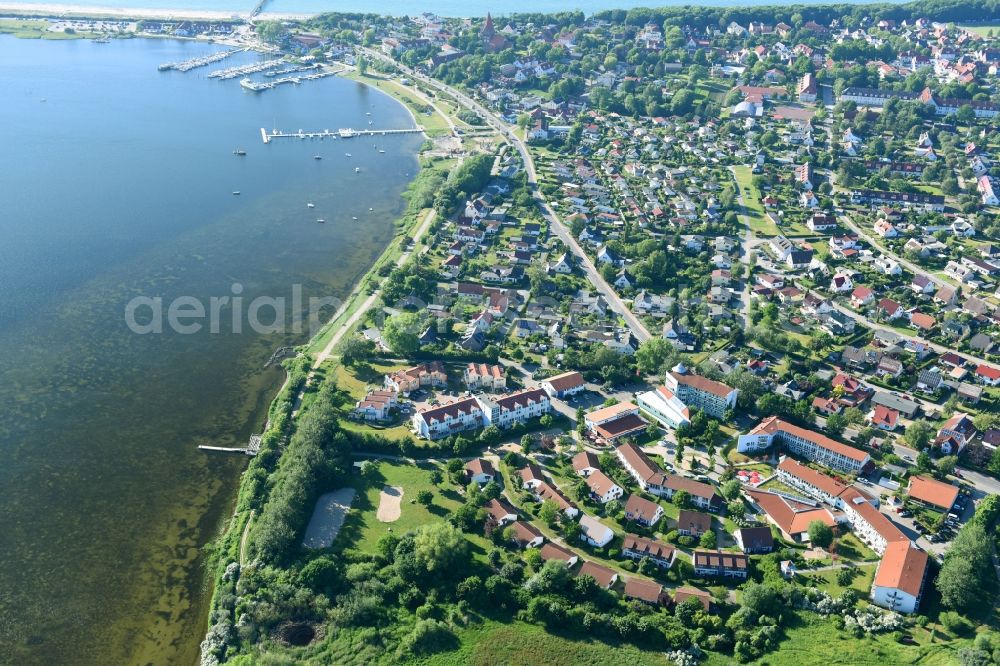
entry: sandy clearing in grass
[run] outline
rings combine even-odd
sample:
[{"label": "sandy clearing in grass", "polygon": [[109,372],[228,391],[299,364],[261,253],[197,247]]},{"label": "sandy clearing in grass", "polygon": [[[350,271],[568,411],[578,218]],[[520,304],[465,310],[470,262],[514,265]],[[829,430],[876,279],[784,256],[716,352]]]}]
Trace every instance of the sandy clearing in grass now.
[{"label": "sandy clearing in grass", "polygon": [[317,501],[303,540],[303,545],[308,548],[327,548],[333,543],[343,523],[355,495],[355,488],[344,488],[339,490],[324,494]]},{"label": "sandy clearing in grass", "polygon": [[396,486],[385,486],[380,493],[377,514],[377,519],[382,522],[393,522],[399,519],[401,512],[401,504],[403,493],[403,488]]}]

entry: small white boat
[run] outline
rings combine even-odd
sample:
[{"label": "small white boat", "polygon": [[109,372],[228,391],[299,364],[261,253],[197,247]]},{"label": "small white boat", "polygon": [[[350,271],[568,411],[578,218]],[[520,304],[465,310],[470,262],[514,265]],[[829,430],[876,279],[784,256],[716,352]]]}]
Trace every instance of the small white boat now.
[{"label": "small white boat", "polygon": [[307,205],[308,208],[313,208],[315,207],[314,203],[310,202],[308,202]]},{"label": "small white boat", "polygon": [[381,150],[381,148],[378,152],[381,154],[384,154],[385,152],[385,150]]},{"label": "small white boat", "polygon": [[352,216],[353,221],[354,220],[358,220],[358,217],[356,216]]},{"label": "small white boat", "polygon": [[354,173],[359,173],[361,171],[360,167],[355,167],[354,171],[356,172]]},{"label": "small white boat", "polygon": [[325,219],[321,218],[317,218],[317,223],[325,223]]},{"label": "small white boat", "polygon": [[318,155],[315,155],[313,156],[314,160],[322,160],[322,156]]},{"label": "small white boat", "polygon": [[369,209],[370,213],[371,211],[372,213],[373,209],[371,206]]},{"label": "small white boat", "polygon": [[345,153],[345,156],[350,157],[352,157],[351,153]]},{"label": "small white boat", "polygon": [[240,195],[240,191],[233,191],[232,194],[236,196]]},{"label": "small white boat", "polygon": [[367,117],[368,116],[369,116],[373,115],[369,112],[366,112]]}]

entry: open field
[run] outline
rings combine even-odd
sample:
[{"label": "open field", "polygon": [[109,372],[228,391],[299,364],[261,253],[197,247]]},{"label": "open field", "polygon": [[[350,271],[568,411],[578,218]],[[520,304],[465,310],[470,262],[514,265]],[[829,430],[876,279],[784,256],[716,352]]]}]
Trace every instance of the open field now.
[{"label": "open field", "polygon": [[334,369],[334,376],[338,388],[348,393],[355,400],[361,399],[366,393],[367,388],[376,386],[382,387],[384,375],[390,373],[407,368],[405,364],[376,362],[350,367],[339,365]]},{"label": "open field", "polygon": [[986,37],[991,32],[995,35],[1000,33],[1000,23],[992,23],[994,24],[976,25],[975,26],[969,25],[958,25],[957,27],[978,35]]},{"label": "open field", "polygon": [[462,646],[456,651],[439,654],[414,662],[431,666],[498,666],[512,664],[527,666],[616,666],[623,664],[642,666],[665,663],[661,653],[643,650],[627,645],[613,646],[602,642],[572,639],[554,635],[537,626],[520,623],[505,625],[494,622],[489,622],[481,626],[464,630],[458,635]]},{"label": "open field", "polygon": [[[843,664],[880,666],[886,664],[919,664],[925,666],[951,665],[958,663],[957,651],[963,644],[958,641],[951,641],[947,646],[936,643],[908,646],[895,642],[891,634],[859,639],[848,633],[837,629],[829,618],[803,613],[801,619],[795,621],[787,631],[787,639],[782,641],[777,651],[751,663],[760,665],[779,666],[826,666],[832,664]],[[731,663],[731,658],[712,654],[704,664],[710,666],[720,666]],[[922,637],[918,633],[927,634],[922,632],[912,632],[914,638],[920,643]]]},{"label": "open field", "polygon": [[[388,533],[402,534],[426,524],[444,520],[447,515],[460,507],[464,499],[445,481],[438,487],[433,485],[430,479],[431,471],[438,470],[446,477],[443,466],[427,463],[418,466],[407,464],[381,461],[378,474],[366,480],[357,472],[348,483],[358,489],[358,494],[337,539],[350,549],[369,553],[374,552],[375,545],[379,538]],[[380,521],[377,516],[380,503],[380,496],[385,486],[402,487],[403,495],[398,519],[390,523]],[[432,503],[428,508],[414,501],[420,490],[431,490],[435,495]],[[485,547],[486,541],[474,536],[469,538],[475,546]]]},{"label": "open field", "polygon": [[17,38],[30,39],[49,39],[53,40],[84,39],[99,36],[95,33],[49,31],[50,22],[42,20],[28,20],[0,19],[0,34],[9,34]]},{"label": "open field", "polygon": [[756,234],[772,236],[779,234],[777,227],[767,218],[761,199],[761,195],[758,189],[753,185],[751,168],[747,166],[734,166],[732,170],[743,199],[743,203],[748,215],[746,216],[751,230]]}]

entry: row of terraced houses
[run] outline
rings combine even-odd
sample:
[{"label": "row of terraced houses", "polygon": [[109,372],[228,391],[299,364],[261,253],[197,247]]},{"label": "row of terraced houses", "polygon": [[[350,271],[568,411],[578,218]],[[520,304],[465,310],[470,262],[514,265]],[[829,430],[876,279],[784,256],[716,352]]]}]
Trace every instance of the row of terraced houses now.
[{"label": "row of terraced houses", "polygon": [[431,440],[445,437],[461,432],[493,425],[505,428],[539,417],[551,411],[551,403],[548,395],[542,389],[528,389],[506,395],[498,396],[478,394],[451,403],[417,411],[412,418],[413,431],[418,435]]}]

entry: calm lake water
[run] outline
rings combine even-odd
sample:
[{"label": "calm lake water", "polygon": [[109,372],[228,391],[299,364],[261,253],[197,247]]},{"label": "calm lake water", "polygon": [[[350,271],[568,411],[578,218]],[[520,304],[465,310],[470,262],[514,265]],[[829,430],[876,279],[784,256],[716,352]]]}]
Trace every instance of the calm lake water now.
[{"label": "calm lake water", "polygon": [[[230,515],[244,458],[199,453],[196,445],[237,446],[260,428],[267,402],[282,379],[279,371],[262,369],[274,349],[305,336],[234,334],[225,322],[220,333],[136,335],[125,325],[124,305],[136,295],[162,298],[228,296],[239,282],[246,302],[258,295],[289,298],[293,284],[303,284],[304,296],[343,296],[389,241],[404,203],[399,195],[415,173],[420,134],[331,142],[288,140],[262,145],[260,127],[294,129],[413,126],[410,114],[387,95],[336,77],[256,94],[243,91],[237,82],[205,78],[216,65],[186,73],[157,73],[156,64],[189,58],[219,48],[198,43],[157,40],[48,42],[0,37],[0,195],[0,664],[191,664],[203,633],[208,593],[200,551]],[[247,53],[224,63],[250,62],[258,56]]]},{"label": "calm lake water", "polygon": [[[418,3],[411,0],[272,0],[265,6],[265,12],[284,13],[361,12],[400,16],[414,15],[424,12],[431,12],[441,16],[465,17],[484,16],[488,11],[496,15],[506,15],[522,12],[551,12],[580,10],[590,14],[609,9],[624,9],[640,7],[682,6],[695,4],[688,0],[509,0],[485,2],[462,0],[422,0]],[[219,11],[248,12],[254,3],[243,0],[76,0],[64,4],[91,6],[145,8],[176,8]],[[697,4],[701,6],[732,6],[811,4],[831,4],[831,0],[708,0]],[[861,4],[873,0],[844,0],[839,4]],[[20,0],[24,2],[43,4],[57,0]],[[886,0],[891,3],[901,3],[907,0]]]}]

